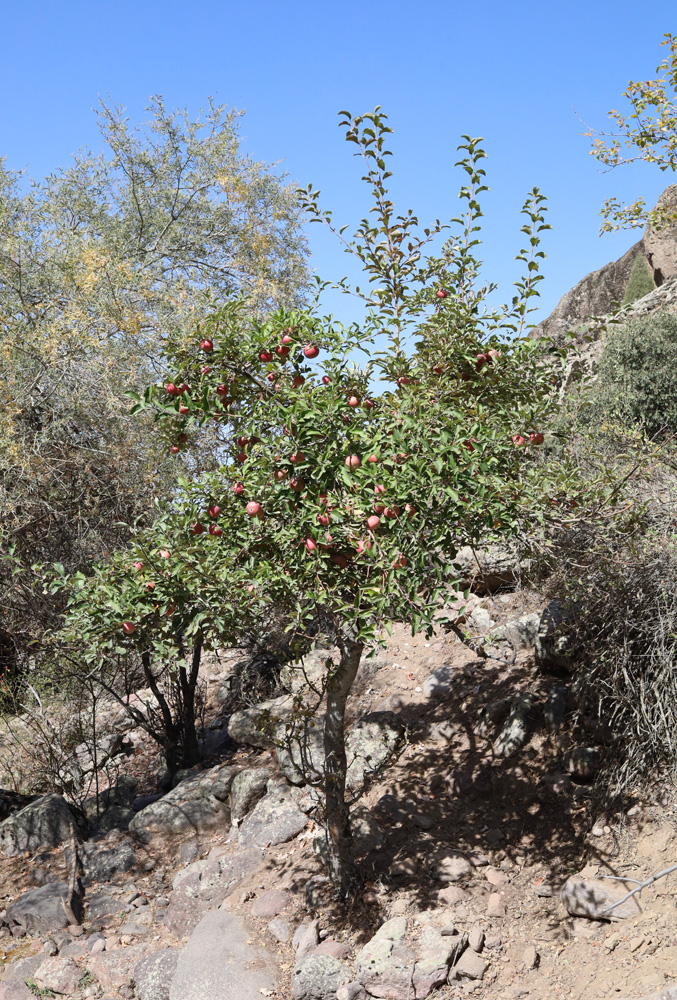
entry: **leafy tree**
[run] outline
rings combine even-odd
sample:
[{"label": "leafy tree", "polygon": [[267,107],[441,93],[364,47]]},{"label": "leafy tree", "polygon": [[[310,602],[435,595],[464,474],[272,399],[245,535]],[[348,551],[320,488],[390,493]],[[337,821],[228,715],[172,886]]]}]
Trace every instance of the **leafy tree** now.
[{"label": "leafy tree", "polygon": [[[593,138],[591,154],[609,169],[639,161],[656,164],[661,171],[674,171],[677,167],[677,37],[667,32],[661,45],[668,47],[669,55],[656,67],[657,78],[649,81],[630,81],[622,96],[629,102],[629,109],[625,114],[613,108],[608,114],[615,124],[616,130],[608,133],[591,129],[585,134]],[[644,199],[639,198],[629,205],[624,205],[614,198],[605,200],[602,210],[602,232],[623,228],[642,227],[648,223],[658,229],[677,221],[677,211],[669,205],[647,210]]]},{"label": "leafy tree", "polygon": [[[13,553],[12,569],[57,559],[73,570],[125,542],[129,535],[127,526],[151,509],[153,496],[168,496],[182,467],[202,467],[214,461],[217,430],[172,459],[145,419],[130,420],[124,389],[142,386],[163,371],[165,344],[194,329],[209,302],[245,291],[257,315],[277,305],[300,303],[305,283],[305,245],[295,191],[267,165],[253,161],[240,150],[239,113],[211,105],[198,119],[167,109],[160,97],[153,100],[146,123],[132,126],[119,109],[102,104],[97,115],[106,151],[98,156],[86,150],[76,155],[71,166],[31,185],[0,162],[0,385],[4,402],[0,416],[0,550]],[[49,619],[50,600],[36,605],[29,572],[12,577],[0,567],[0,610],[10,647],[23,649],[41,634]]]},{"label": "leafy tree", "polygon": [[653,291],[656,287],[652,272],[644,254],[640,252],[636,256],[632,266],[621,305],[624,307],[629,305]]},{"label": "leafy tree", "polygon": [[[366,321],[348,327],[304,310],[280,310],[262,322],[244,301],[232,301],[213,313],[199,329],[211,348],[207,367],[199,340],[169,345],[176,372],[171,382],[146,388],[134,410],[152,411],[177,434],[223,420],[232,430],[228,443],[230,459],[223,468],[184,482],[182,496],[164,517],[161,535],[181,563],[180,580],[185,585],[195,553],[213,568],[190,581],[193,593],[205,592],[201,627],[239,592],[251,620],[263,620],[272,606],[285,612],[293,634],[310,636],[320,617],[340,653],[328,671],[323,735],[325,815],[329,872],[343,893],[353,884],[344,735],[345,705],[363,654],[378,645],[394,618],[429,633],[444,619],[443,606],[456,585],[451,558],[463,544],[513,535],[527,519],[533,525],[544,519],[546,504],[562,491],[562,481],[548,474],[536,458],[546,415],[555,404],[552,388],[562,358],[546,343],[521,336],[529,303],[539,281],[540,233],[545,228],[542,196],[535,189],[525,203],[525,275],[509,305],[492,310],[485,301],[493,286],[477,286],[480,195],[485,188],[480,141],[465,137],[460,163],[468,178],[460,194],[466,211],[437,257],[424,251],[441,226],[419,237],[413,215],[396,216],[386,189],[386,116],[377,111],[355,118],[342,114],[348,140],[357,144],[374,202],[376,224],[364,220],[347,248],[361,257],[374,288],[366,294]],[[105,622],[88,625],[92,607],[101,607],[95,582],[73,599],[71,623],[94,640],[98,629],[106,641],[142,653],[154,645],[160,610],[141,602],[124,635],[119,583],[108,601]],[[384,330],[388,335],[384,351],[374,349]],[[305,195],[311,210],[318,200],[311,188]],[[454,618],[449,625],[463,636]]]}]

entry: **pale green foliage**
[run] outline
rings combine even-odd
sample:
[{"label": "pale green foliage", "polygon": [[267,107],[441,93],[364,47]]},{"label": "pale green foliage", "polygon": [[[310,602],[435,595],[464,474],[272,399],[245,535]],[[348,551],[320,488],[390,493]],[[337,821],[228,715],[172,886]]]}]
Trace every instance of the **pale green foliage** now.
[{"label": "pale green foliage", "polygon": [[[609,169],[625,164],[641,161],[657,165],[661,171],[674,171],[677,167],[677,37],[667,32],[662,43],[669,48],[669,55],[656,67],[657,78],[649,81],[630,81],[622,96],[628,101],[629,109],[625,114],[615,109],[608,113],[618,130],[607,133],[591,129],[585,134],[594,138],[591,154]],[[614,198],[605,200],[602,210],[602,232],[623,228],[642,227],[648,223],[658,230],[676,221],[677,215],[674,209],[666,206],[648,211],[643,199],[639,198],[629,205],[624,205]]]},{"label": "pale green foliage", "polygon": [[626,287],[622,303],[622,308],[629,305],[653,291],[656,287],[652,272],[646,259],[643,253],[639,252],[634,260]]}]

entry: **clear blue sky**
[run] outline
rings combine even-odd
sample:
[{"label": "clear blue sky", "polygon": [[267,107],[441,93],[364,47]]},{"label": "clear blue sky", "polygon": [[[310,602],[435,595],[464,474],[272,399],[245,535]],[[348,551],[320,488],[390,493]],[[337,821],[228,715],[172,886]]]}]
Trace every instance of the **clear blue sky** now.
[{"label": "clear blue sky", "polygon": [[[645,165],[600,174],[573,108],[588,122],[602,129],[629,79],[649,79],[666,51],[659,47],[664,32],[677,30],[677,13],[670,4],[638,5],[635,0],[571,0],[567,3],[435,0],[345,0],[341,3],[260,0],[180,3],[170,0],[118,0],[117,4],[68,0],[64,3],[27,1],[3,7],[3,70],[0,76],[0,152],[12,167],[27,167],[35,178],[66,164],[80,146],[100,147],[93,109],[100,94],[126,106],[132,119],[141,117],[149,94],[161,93],[169,104],[197,111],[209,95],[247,112],[242,124],[246,150],[259,159],[281,161],[295,180],[315,183],[338,221],[357,221],[363,209],[357,166],[336,125],[338,110],[366,111],[381,103],[395,129],[395,201],[404,209],[412,206],[422,221],[455,214],[460,176],[452,169],[461,133],[485,137],[489,194],[485,197],[487,278],[501,281],[507,295],[516,273],[512,259],[519,248],[519,209],[526,191],[535,184],[548,196],[553,232],[546,235],[546,279],[541,286],[543,315],[584,274],[619,256],[639,236],[629,232],[598,238],[600,204],[610,194],[630,200],[641,193],[650,204],[673,178]],[[309,229],[314,269],[326,277],[339,277],[349,269],[345,257],[316,225]]]}]

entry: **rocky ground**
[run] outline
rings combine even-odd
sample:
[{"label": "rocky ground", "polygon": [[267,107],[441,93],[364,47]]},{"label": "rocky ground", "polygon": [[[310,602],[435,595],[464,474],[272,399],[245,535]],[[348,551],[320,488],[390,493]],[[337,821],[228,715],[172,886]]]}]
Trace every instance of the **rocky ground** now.
[{"label": "rocky ground", "polygon": [[[298,750],[278,750],[260,726],[261,706],[226,716],[223,711],[236,652],[207,665],[210,756],[203,770],[188,773],[172,791],[160,797],[154,783],[152,746],[118,714],[110,718],[136,749],[122,767],[136,776],[110,797],[99,835],[79,845],[85,903],[72,922],[64,906],[72,863],[70,813],[60,796],[45,797],[15,810],[0,825],[1,952],[0,1000],[29,1000],[31,996],[135,997],[145,1000],[242,1000],[265,997],[305,1000],[415,1000],[458,997],[598,1000],[607,997],[677,996],[677,974],[676,871],[607,914],[601,912],[639,881],[677,861],[677,832],[667,795],[657,804],[657,789],[640,790],[611,815],[600,814],[593,780],[612,748],[604,734],[569,711],[562,649],[545,632],[542,602],[535,593],[517,591],[470,599],[465,627],[475,636],[488,635],[500,660],[480,660],[449,633],[425,641],[397,625],[384,650],[362,665],[349,712],[349,787],[355,795],[356,856],[366,884],[348,909],[335,903],[321,863],[322,832],[315,820],[315,792],[304,782]],[[285,721],[300,673],[286,669],[281,690],[264,707],[270,718]],[[313,655],[304,664],[311,679],[322,674],[322,655]],[[312,733],[304,757],[317,765],[319,749]]]}]

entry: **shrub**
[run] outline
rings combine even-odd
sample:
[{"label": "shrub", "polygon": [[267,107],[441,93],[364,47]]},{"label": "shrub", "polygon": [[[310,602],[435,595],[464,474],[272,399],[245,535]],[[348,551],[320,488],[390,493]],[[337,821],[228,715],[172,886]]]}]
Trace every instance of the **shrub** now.
[{"label": "shrub", "polygon": [[649,437],[660,437],[677,432],[677,367],[674,360],[677,347],[677,316],[666,313],[654,313],[649,315],[630,320],[623,326],[609,333],[600,359],[599,374],[590,394],[591,405],[588,410],[585,422],[599,424],[606,421],[639,428]]},{"label": "shrub", "polygon": [[656,288],[656,286],[651,269],[644,255],[640,251],[635,258],[629,277],[622,302],[622,306],[625,307],[642,298]]}]

